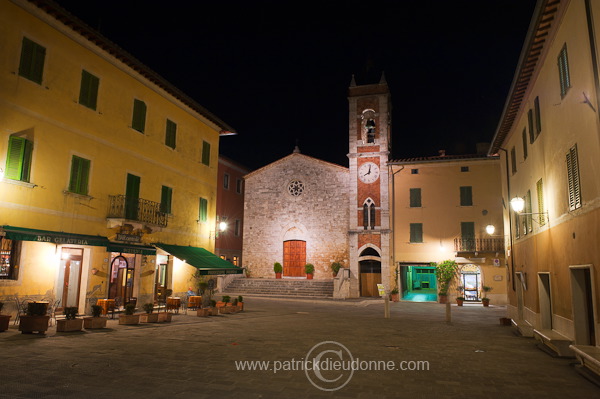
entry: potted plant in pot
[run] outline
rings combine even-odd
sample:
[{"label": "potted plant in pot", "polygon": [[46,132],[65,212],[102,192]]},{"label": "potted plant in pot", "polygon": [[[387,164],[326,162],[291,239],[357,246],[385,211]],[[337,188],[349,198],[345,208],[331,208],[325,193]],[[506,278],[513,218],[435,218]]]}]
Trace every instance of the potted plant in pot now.
[{"label": "potted plant in pot", "polygon": [[140,315],[140,322],[143,323],[154,323],[158,322],[158,313],[153,313],[154,305],[153,303],[146,303],[142,306],[145,312]]},{"label": "potted plant in pot", "polygon": [[456,298],[457,304],[457,306],[463,306],[464,300],[465,298],[461,296],[459,296]]},{"label": "potted plant in pot", "polygon": [[203,293],[201,307],[197,309],[197,316],[202,317],[206,317],[210,315],[211,313],[211,294],[209,290],[205,290]]},{"label": "potted plant in pot", "polygon": [[239,310],[242,311],[244,310],[244,307],[243,296],[239,295],[237,299],[238,303],[237,302]]},{"label": "potted plant in pot", "polygon": [[81,331],[83,327],[83,318],[77,318],[78,308],[76,307],[65,307],[64,309],[65,319],[57,320],[57,332],[66,332]]},{"label": "potted plant in pot", "polygon": [[217,302],[215,300],[211,299],[210,302],[210,315],[213,316],[217,316],[219,313],[217,306]]},{"label": "potted plant in pot", "polygon": [[399,291],[397,287],[395,287],[391,292],[391,300],[394,302],[399,302]]},{"label": "potted plant in pot", "polygon": [[231,309],[228,305],[231,299],[231,297],[227,295],[223,295],[221,302],[217,304],[218,310],[219,308],[219,313],[224,314],[226,314],[231,313]]},{"label": "potted plant in pot", "polygon": [[492,287],[488,286],[482,286],[482,291],[484,292],[484,296],[482,299],[482,303],[484,307],[489,307],[490,300],[491,299],[487,298],[487,293],[492,290]]},{"label": "potted plant in pot", "polygon": [[104,317],[101,317],[102,311],[102,306],[98,305],[92,305],[91,307],[92,313],[92,317],[85,317],[83,320],[85,330],[86,329],[95,329],[106,328],[108,318]]},{"label": "potted plant in pot", "polygon": [[430,265],[436,267],[435,272],[438,285],[439,303],[447,303],[448,299],[447,300],[448,293],[450,286],[457,274],[458,270],[458,264],[453,260],[444,260],[443,262],[439,263],[434,262]]},{"label": "potted plant in pot", "polygon": [[307,276],[307,279],[313,279],[314,272],[315,270],[314,265],[307,263],[305,266],[305,272]]},{"label": "potted plant in pot", "polygon": [[275,262],[274,265],[273,269],[275,273],[276,277],[276,279],[281,279],[282,277],[282,273],[283,269],[282,265],[278,262]]},{"label": "potted plant in pot", "polygon": [[342,267],[342,264],[338,262],[333,262],[330,267],[332,271],[333,277],[336,277],[339,271]]},{"label": "potted plant in pot", "polygon": [[45,334],[47,330],[50,317],[47,314],[48,302],[42,301],[37,302],[36,301],[27,303],[27,309],[26,314],[19,317],[19,330],[24,334],[30,334],[36,331],[41,334]]},{"label": "potted plant in pot", "polygon": [[119,315],[119,324],[122,325],[132,325],[139,324],[140,319],[140,315],[138,314],[134,314],[135,309],[135,305],[132,303],[128,303],[125,307],[125,313]]},{"label": "potted plant in pot", "polygon": [[0,332],[6,331],[8,328],[9,323],[11,316],[12,315],[5,315],[1,314],[4,304],[5,303],[0,301]]}]

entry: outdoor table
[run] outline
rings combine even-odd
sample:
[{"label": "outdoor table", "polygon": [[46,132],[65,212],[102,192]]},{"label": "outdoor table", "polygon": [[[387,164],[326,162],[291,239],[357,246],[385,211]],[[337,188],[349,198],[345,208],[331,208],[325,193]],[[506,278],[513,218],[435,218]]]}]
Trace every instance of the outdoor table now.
[{"label": "outdoor table", "polygon": [[188,304],[188,308],[199,308],[201,307],[202,297],[203,296],[189,296]]},{"label": "outdoor table", "polygon": [[115,304],[115,299],[98,299],[97,304],[98,305],[102,307],[102,314],[106,315],[110,310],[111,312],[113,308],[114,310]]},{"label": "outdoor table", "polygon": [[167,300],[166,306],[167,310],[175,310],[177,314],[181,305],[181,299],[178,297],[168,297]]}]

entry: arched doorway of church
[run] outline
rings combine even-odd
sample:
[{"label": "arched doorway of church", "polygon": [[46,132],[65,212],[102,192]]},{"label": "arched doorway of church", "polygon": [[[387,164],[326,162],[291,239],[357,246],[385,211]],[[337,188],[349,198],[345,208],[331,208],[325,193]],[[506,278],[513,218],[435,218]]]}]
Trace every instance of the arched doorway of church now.
[{"label": "arched doorway of church", "polygon": [[298,240],[288,240],[284,241],[283,256],[283,277],[304,277],[306,276],[304,267],[306,263],[306,241]]},{"label": "arched doorway of church", "polygon": [[382,283],[381,272],[381,262],[379,253],[373,248],[368,247],[359,255],[360,285],[360,290],[361,296],[368,297],[374,297],[379,296],[377,285]]}]

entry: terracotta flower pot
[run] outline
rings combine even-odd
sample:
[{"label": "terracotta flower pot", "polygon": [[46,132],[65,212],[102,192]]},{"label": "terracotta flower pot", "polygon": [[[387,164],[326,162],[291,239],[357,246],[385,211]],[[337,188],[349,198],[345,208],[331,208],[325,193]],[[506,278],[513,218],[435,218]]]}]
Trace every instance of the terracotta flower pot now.
[{"label": "terracotta flower pot", "polygon": [[159,314],[157,313],[143,313],[141,314],[140,315],[140,323],[157,323],[159,318]]},{"label": "terracotta flower pot", "polygon": [[19,319],[19,330],[24,334],[28,333],[32,333],[36,331],[41,334],[43,334],[47,331],[49,322],[50,316],[33,316],[21,315]]},{"label": "terracotta flower pot", "polygon": [[79,318],[73,319],[65,319],[57,320],[57,325],[56,332],[68,332],[81,331],[83,327],[83,319]]},{"label": "terracotta flower pot", "polygon": [[97,329],[106,328],[106,326],[108,318],[104,317],[87,317],[83,319],[84,328],[87,329]]},{"label": "terracotta flower pot", "polygon": [[438,294],[440,295],[438,295],[439,301],[439,303],[443,304],[447,303],[448,300],[447,295]]},{"label": "terracotta flower pot", "polygon": [[276,279],[280,279],[282,278],[282,274],[281,272],[279,273],[275,273],[276,277]]},{"label": "terracotta flower pot", "polygon": [[171,322],[172,318],[172,313],[168,312],[160,312],[162,313],[158,313],[158,322]]},{"label": "terracotta flower pot", "polygon": [[463,304],[464,300],[460,299],[455,300],[457,301],[457,305],[459,306],[463,306]]},{"label": "terracotta flower pot", "polygon": [[393,302],[399,302],[399,294],[391,294],[391,298]]},{"label": "terracotta flower pot", "polygon": [[132,325],[139,324],[140,320],[140,314],[128,315],[122,314],[120,315],[119,316],[119,324],[122,325]]},{"label": "terracotta flower pot", "polygon": [[208,317],[210,312],[210,309],[206,308],[201,308],[197,309],[197,316],[200,317]]},{"label": "terracotta flower pot", "polygon": [[11,316],[12,315],[1,315],[0,313],[0,332],[2,332],[8,330],[9,323]]},{"label": "terracotta flower pot", "polygon": [[313,278],[313,274],[307,274],[307,278],[308,280],[312,280]]},{"label": "terracotta flower pot", "polygon": [[483,306],[485,307],[489,307],[490,300],[486,298],[483,298],[482,301]]}]

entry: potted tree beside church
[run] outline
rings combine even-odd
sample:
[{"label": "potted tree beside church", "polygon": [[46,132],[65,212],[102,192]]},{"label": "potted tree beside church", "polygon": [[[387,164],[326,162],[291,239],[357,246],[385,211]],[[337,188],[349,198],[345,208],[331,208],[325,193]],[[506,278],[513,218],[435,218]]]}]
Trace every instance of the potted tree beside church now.
[{"label": "potted tree beside church", "polygon": [[307,279],[313,279],[314,271],[315,269],[313,264],[307,263],[305,266],[305,272],[307,276]]},{"label": "potted tree beside church", "polygon": [[283,269],[281,264],[279,262],[275,262],[274,264],[274,268],[273,268],[277,279],[281,279],[282,277],[282,273]]}]

